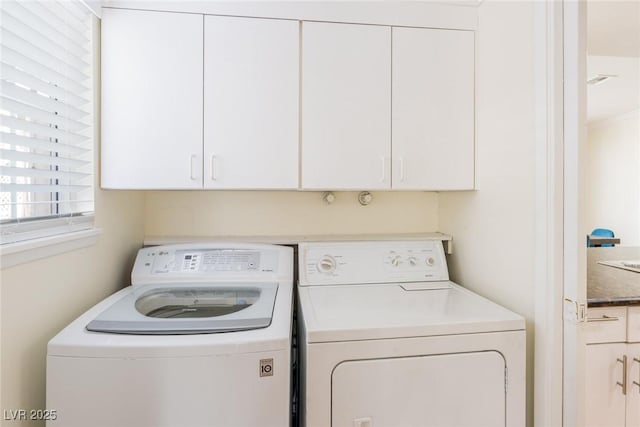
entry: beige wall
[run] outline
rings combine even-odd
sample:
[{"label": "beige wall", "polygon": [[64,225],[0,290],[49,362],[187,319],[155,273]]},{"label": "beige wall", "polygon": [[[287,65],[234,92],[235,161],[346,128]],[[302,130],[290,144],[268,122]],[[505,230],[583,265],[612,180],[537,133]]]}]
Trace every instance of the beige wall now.
[{"label": "beige wall", "polygon": [[528,338],[527,353],[528,370],[527,375],[527,407],[528,425],[532,425],[533,409],[533,341],[534,297],[534,228],[535,224],[534,149],[534,123],[533,2],[503,2],[487,0],[479,7],[479,30],[477,38],[477,180],[478,192],[439,193],[439,231],[453,235],[455,243],[449,266],[451,275],[454,280],[526,317]]},{"label": "beige wall", "polygon": [[[141,193],[97,191],[96,204],[96,225],[104,231],[94,246],[70,252],[1,270],[1,367],[2,409],[41,409],[45,407],[45,370],[47,342],[65,326],[87,309],[128,282],[133,259],[143,240],[143,209],[144,201]],[[9,426],[45,425],[42,423],[4,422]]]},{"label": "beige wall", "polygon": [[145,214],[145,235],[150,236],[215,236],[349,234],[428,232],[438,231],[438,197],[437,193],[417,192],[375,192],[371,205],[361,206],[357,200],[357,192],[335,192],[336,200],[331,206],[322,201],[322,192],[212,191],[159,191],[146,193]]},{"label": "beige wall", "polygon": [[[97,190],[95,196],[95,227],[103,229],[95,245],[0,270],[0,398],[0,410],[45,409],[46,359],[46,347],[49,340],[63,328],[83,312],[110,294],[129,283],[129,277],[135,254],[142,244],[144,233],[144,196],[142,192],[105,191]],[[9,427],[44,426],[44,422],[4,421],[4,412],[0,417],[0,425]],[[99,94],[96,88],[96,97],[94,114],[99,117]],[[99,122],[94,131],[94,138],[99,141],[100,127]],[[96,152],[96,175],[99,176],[99,158]],[[93,84],[97,88],[101,86],[98,78]],[[98,57],[94,69],[99,69]],[[99,35],[99,29],[96,25],[95,35]]]},{"label": "beige wall", "polygon": [[586,226],[585,235],[595,228],[607,228],[613,230],[616,236],[621,238],[621,246],[640,246],[640,112],[636,112],[591,125],[588,130],[588,164],[587,175]]}]

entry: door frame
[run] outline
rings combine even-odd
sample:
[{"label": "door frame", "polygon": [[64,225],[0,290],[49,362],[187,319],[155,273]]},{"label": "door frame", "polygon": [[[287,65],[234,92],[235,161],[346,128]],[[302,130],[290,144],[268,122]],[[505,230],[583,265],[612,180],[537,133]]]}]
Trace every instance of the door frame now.
[{"label": "door frame", "polygon": [[559,1],[548,0],[535,3],[535,33],[536,119],[535,180],[536,184],[535,295],[534,425],[543,427],[551,425],[576,426],[584,425],[584,329],[586,317],[586,248],[583,234],[585,176],[586,104],[586,3],[571,0]]}]

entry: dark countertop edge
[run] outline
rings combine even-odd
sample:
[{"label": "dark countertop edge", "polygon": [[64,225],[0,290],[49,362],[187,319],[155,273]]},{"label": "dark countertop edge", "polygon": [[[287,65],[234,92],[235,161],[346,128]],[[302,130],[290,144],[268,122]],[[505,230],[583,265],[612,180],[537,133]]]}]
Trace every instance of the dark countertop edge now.
[{"label": "dark countertop edge", "polygon": [[625,306],[640,305],[640,296],[635,296],[633,297],[605,298],[593,298],[587,300],[587,304],[588,308],[606,307],[613,306]]}]

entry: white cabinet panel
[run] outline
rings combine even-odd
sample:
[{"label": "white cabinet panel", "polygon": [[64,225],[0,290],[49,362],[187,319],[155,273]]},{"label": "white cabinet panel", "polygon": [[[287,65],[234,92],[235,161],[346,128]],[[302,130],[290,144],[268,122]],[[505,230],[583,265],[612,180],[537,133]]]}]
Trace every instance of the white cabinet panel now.
[{"label": "white cabinet panel", "polygon": [[623,382],[623,361],[626,354],[627,344],[593,344],[587,345],[586,356],[586,372],[585,383],[587,392],[586,413],[586,427],[625,427],[625,396],[619,383]]},{"label": "white cabinet panel", "polygon": [[474,32],[464,31],[394,27],[392,31],[393,47],[392,123],[393,189],[461,190],[474,188],[475,136],[474,83]]},{"label": "white cabinet panel", "polygon": [[332,377],[332,426],[342,427],[361,426],[381,427],[410,426],[446,426],[450,427],[473,426],[505,426],[505,359],[496,351],[483,352],[368,360],[343,362],[334,369]]},{"label": "white cabinet panel", "polygon": [[105,9],[102,27],[102,187],[152,189],[221,189],[450,190],[469,189],[474,187],[474,39],[473,32],[379,26],[211,16],[131,10]]},{"label": "white cabinet panel", "polygon": [[640,342],[640,307],[628,307],[628,342]]},{"label": "white cabinet panel", "polygon": [[302,104],[301,187],[306,189],[390,189],[391,87],[391,28],[381,26],[304,22],[302,26]]},{"label": "white cabinet panel", "polygon": [[102,125],[101,155],[102,167],[102,188],[122,188],[185,189],[202,187],[202,169],[203,95],[202,90],[203,68],[203,15],[111,9],[104,9],[102,19]]},{"label": "white cabinet panel", "polygon": [[[601,308],[589,308],[588,312],[586,330],[586,340],[588,344],[595,343],[618,342],[625,342],[627,337],[627,307],[603,307]],[[631,332],[631,319],[629,319],[629,328]]]},{"label": "white cabinet panel", "polygon": [[628,387],[627,395],[626,422],[626,427],[640,427],[640,344],[629,344],[627,353],[629,360],[628,377],[627,381]]},{"label": "white cabinet panel", "polygon": [[249,189],[294,189],[298,187],[299,87],[299,23],[295,21],[205,16],[204,125],[204,188]]},{"label": "white cabinet panel", "polygon": [[[587,337],[588,343],[599,342],[605,343],[615,341],[621,342],[614,344],[587,344],[587,370],[586,374],[587,416],[588,426],[609,427],[621,426],[640,427],[640,345],[639,341],[640,321],[638,307],[606,307],[602,308],[589,308]],[[626,383],[623,379],[624,375],[623,363],[626,363]]]},{"label": "white cabinet panel", "polygon": [[629,372],[628,384],[629,390],[627,397],[627,427],[640,427],[640,307],[628,307],[628,337],[627,341],[632,344],[628,344]]}]

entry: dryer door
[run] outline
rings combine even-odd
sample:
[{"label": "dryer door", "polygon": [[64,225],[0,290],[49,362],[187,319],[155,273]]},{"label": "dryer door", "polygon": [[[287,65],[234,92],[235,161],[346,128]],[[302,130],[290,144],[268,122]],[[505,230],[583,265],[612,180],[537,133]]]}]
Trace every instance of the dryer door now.
[{"label": "dryer door", "polygon": [[495,351],[477,352],[342,362],[335,368],[332,377],[332,426],[390,427],[397,426],[452,427],[502,426],[506,425],[505,412],[506,397],[505,388],[505,361],[502,355]]}]

